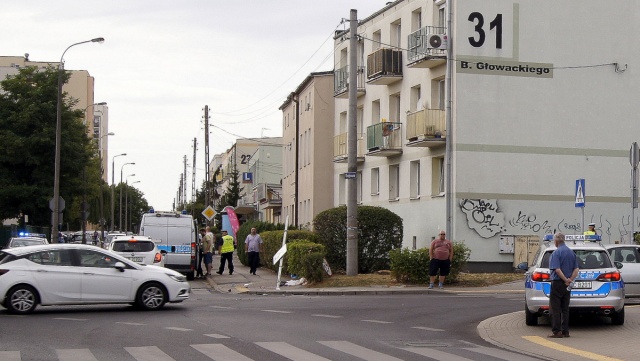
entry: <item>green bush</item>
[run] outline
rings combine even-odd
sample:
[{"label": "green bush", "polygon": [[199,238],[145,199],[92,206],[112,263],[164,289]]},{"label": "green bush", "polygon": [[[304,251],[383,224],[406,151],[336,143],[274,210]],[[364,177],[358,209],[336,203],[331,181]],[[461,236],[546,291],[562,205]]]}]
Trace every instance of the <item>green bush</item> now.
[{"label": "green bush", "polygon": [[[276,263],[275,266],[272,261],[273,257],[282,246],[282,239],[284,234],[284,230],[276,230],[274,231],[268,231],[261,233],[261,237],[263,240],[263,252],[260,256],[262,266],[277,271],[280,264]],[[289,251],[290,244],[302,240],[318,243],[318,236],[311,231],[299,230],[289,230],[287,233],[287,247]],[[288,274],[287,264],[288,254],[285,254],[283,264],[283,274]]]},{"label": "green bush", "polygon": [[[429,268],[429,249],[425,248],[417,250],[410,250],[406,249],[395,249],[390,251],[391,265],[391,272],[398,282],[418,284],[425,284],[429,282],[428,270]],[[461,270],[466,264],[470,256],[471,250],[463,243],[457,242],[453,242],[454,248],[454,255],[449,276],[446,277],[445,283],[452,283],[456,281]]]},{"label": "green bush", "polygon": [[237,249],[237,254],[240,261],[243,265],[248,265],[248,259],[245,250],[245,243],[246,237],[250,234],[251,228],[255,227],[258,234],[260,234],[264,242],[264,238],[261,233],[267,231],[279,230],[284,229],[284,224],[275,224],[266,222],[258,221],[249,221],[242,224],[237,233],[236,236],[238,248]]},{"label": "green bush", "polygon": [[322,264],[325,253],[325,248],[323,245],[303,240],[297,240],[288,245],[287,254],[287,262],[288,272],[304,277],[310,282],[320,282],[323,280],[324,272]]},{"label": "green bush", "polygon": [[[402,246],[403,230],[402,218],[385,208],[369,206],[359,206],[357,211],[358,233],[358,273],[370,273],[380,270],[389,269],[390,264],[389,251]],[[314,229],[320,238],[319,243],[326,245],[327,260],[333,270],[346,270],[347,231],[346,227],[347,215],[346,205],[321,212],[314,218]]]}]

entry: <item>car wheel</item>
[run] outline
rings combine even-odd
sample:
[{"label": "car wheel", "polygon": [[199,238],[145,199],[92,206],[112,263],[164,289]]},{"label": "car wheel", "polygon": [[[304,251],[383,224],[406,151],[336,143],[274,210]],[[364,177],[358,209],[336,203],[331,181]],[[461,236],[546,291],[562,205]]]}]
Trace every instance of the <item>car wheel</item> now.
[{"label": "car wheel", "polygon": [[531,312],[525,304],[525,322],[527,326],[536,326],[538,325],[538,321],[539,315],[536,313]]},{"label": "car wheel", "polygon": [[136,305],[141,308],[147,310],[154,310],[162,308],[166,302],[167,297],[167,293],[164,287],[160,284],[155,282],[151,282],[143,285],[138,291],[136,299]]},{"label": "car wheel", "polygon": [[622,325],[624,324],[625,316],[624,308],[618,312],[614,313],[611,316],[611,320],[613,325]]},{"label": "car wheel", "polygon": [[187,280],[190,281],[194,280],[194,271],[190,271],[192,272],[187,272],[186,275]]},{"label": "car wheel", "polygon": [[37,306],[38,300],[37,293],[31,286],[25,285],[19,285],[12,288],[7,294],[5,301],[5,306],[10,313],[19,314],[25,314],[33,312]]}]

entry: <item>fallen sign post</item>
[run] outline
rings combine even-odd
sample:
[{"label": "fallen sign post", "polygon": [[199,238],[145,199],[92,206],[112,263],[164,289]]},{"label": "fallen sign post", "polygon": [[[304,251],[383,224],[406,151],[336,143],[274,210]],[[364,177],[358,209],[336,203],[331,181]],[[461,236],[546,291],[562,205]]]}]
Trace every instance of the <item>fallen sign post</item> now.
[{"label": "fallen sign post", "polygon": [[287,251],[286,242],[288,227],[288,215],[285,221],[285,228],[282,243],[282,247],[276,253],[273,257],[273,262],[274,266],[279,260],[278,276],[277,279],[276,290],[280,290],[281,273],[283,266],[283,258]]}]

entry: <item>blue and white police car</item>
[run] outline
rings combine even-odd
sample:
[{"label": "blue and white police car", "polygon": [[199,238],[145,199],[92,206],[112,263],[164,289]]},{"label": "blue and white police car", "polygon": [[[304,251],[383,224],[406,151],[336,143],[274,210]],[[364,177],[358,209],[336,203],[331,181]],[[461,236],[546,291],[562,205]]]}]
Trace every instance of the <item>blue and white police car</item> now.
[{"label": "blue and white police car", "polygon": [[[565,244],[576,253],[579,265],[579,273],[571,289],[570,313],[588,313],[610,317],[613,325],[623,325],[625,316],[624,310],[625,288],[619,269],[623,265],[618,262],[613,262],[605,247],[600,244],[600,235],[566,235]],[[551,254],[556,248],[553,242],[553,235],[546,235],[533,265],[521,264],[519,268],[527,270],[525,274],[525,320],[527,325],[534,326],[538,324],[538,317],[549,315],[549,297],[551,289],[551,272],[549,265]]]}]

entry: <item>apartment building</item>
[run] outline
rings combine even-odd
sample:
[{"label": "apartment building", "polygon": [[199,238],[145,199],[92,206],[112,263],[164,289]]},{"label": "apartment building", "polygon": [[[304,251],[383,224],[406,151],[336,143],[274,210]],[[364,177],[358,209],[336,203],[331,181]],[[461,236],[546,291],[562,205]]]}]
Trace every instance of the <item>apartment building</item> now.
[{"label": "apartment building", "polygon": [[289,224],[312,229],[313,218],[320,212],[333,207],[332,191],[334,186],[332,159],[332,149],[334,102],[332,97],[333,81],[333,71],[312,73],[291,93],[280,107],[283,115],[283,166],[282,189],[282,217],[284,222],[288,216]]},{"label": "apartment building", "polygon": [[[510,270],[520,260],[526,261],[543,235],[559,231],[569,234],[581,234],[587,223],[595,222],[605,243],[630,242],[631,230],[640,228],[637,215],[631,218],[629,149],[640,133],[640,123],[634,120],[639,92],[633,69],[638,62],[640,49],[631,45],[637,43],[639,4],[627,1],[609,7],[595,0],[543,1],[456,1],[449,7],[445,0],[398,0],[365,19],[358,13],[357,82],[358,168],[359,204],[386,207],[404,219],[404,247],[426,248],[438,230],[450,227],[449,239],[464,242],[471,249],[470,270]],[[334,204],[345,203],[346,125],[348,119],[349,39],[352,35],[348,30],[335,35],[334,134]]]},{"label": "apartment building", "polygon": [[[85,70],[68,70],[71,74],[69,80],[63,87],[63,91],[68,93],[73,98],[78,100],[73,109],[78,109],[83,111],[85,115],[84,124],[86,125],[87,135],[96,140],[98,150],[102,153],[102,158],[103,180],[108,183],[108,109],[106,105],[97,105],[94,100],[94,87],[95,79]],[[57,67],[59,62],[30,61],[27,53],[24,57],[10,56],[0,56],[0,76],[3,80],[7,75],[13,75],[18,73],[19,68],[33,66],[40,68],[46,68],[50,66]]]}]

